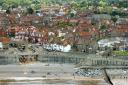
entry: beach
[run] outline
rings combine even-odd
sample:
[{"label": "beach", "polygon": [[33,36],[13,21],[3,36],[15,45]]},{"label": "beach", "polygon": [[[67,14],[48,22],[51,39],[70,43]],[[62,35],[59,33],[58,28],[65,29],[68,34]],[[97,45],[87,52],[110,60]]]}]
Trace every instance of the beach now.
[{"label": "beach", "polygon": [[[79,76],[75,74],[74,75],[75,69],[74,70],[75,65],[71,64],[64,64],[42,63],[38,62],[36,63],[26,64],[22,64],[6,65],[1,65],[0,68],[0,85],[108,85],[104,79],[102,78],[94,78],[89,77]],[[112,79],[113,84],[116,85],[126,85],[128,84],[128,80],[125,78],[115,78],[117,79]]]}]

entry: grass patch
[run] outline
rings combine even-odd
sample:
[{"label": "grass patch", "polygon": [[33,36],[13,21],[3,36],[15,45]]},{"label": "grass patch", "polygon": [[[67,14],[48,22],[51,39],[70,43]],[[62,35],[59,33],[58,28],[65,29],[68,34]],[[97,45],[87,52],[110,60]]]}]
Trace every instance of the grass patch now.
[{"label": "grass patch", "polygon": [[128,51],[113,51],[114,54],[120,56],[128,56]]}]

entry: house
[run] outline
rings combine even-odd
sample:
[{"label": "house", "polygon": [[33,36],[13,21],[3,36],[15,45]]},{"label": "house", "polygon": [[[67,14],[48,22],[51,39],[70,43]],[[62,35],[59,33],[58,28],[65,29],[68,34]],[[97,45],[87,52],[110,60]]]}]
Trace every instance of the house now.
[{"label": "house", "polygon": [[57,44],[43,44],[43,48],[50,51],[55,51],[68,52],[71,50],[71,45],[69,45],[69,44],[65,46]]},{"label": "house", "polygon": [[117,26],[116,32],[118,36],[124,36],[128,37],[128,19],[124,19],[122,18],[118,20],[116,24]]},{"label": "house", "polygon": [[92,14],[92,19],[97,20],[95,21],[106,20],[110,20],[111,18],[111,16],[107,14],[94,14],[93,16]]},{"label": "house", "polygon": [[2,37],[7,36],[6,31],[5,31],[2,29],[0,29],[0,37]]},{"label": "house", "polygon": [[9,26],[10,22],[8,17],[4,14],[1,14],[0,12],[0,27],[4,28],[4,29],[8,28],[6,27]]},{"label": "house", "polygon": [[35,25],[36,24],[41,22],[43,18],[43,16],[39,16],[32,14],[34,15],[22,16],[20,19],[20,24],[30,26],[33,24]]}]

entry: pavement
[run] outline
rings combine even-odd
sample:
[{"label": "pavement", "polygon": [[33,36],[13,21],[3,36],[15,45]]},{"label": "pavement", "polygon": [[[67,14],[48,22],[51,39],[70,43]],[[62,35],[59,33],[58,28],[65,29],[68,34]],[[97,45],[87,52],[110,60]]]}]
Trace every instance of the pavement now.
[{"label": "pavement", "polygon": [[64,64],[54,64],[42,63],[36,62],[38,63],[25,64],[5,65],[0,65],[0,77],[1,79],[6,78],[23,77],[21,78],[29,77],[33,78],[31,77],[39,78],[39,79],[44,77],[45,78],[53,78],[61,76],[70,77],[74,72],[73,67],[74,69],[74,65]]},{"label": "pavement", "polygon": [[[79,76],[78,76],[74,74],[75,70],[74,67],[76,66],[72,64],[59,64],[49,63],[45,63],[35,62],[37,63],[22,64],[6,65],[0,65],[0,85],[84,85],[86,84],[80,84],[77,82],[81,81],[85,81],[83,82],[88,84],[87,85],[110,85],[108,84],[103,80],[105,79],[96,79]],[[126,85],[128,84],[128,80],[126,79],[112,79],[112,81],[114,84],[115,85]],[[93,81],[101,81],[97,84],[92,84],[91,82]],[[12,82],[1,82],[1,80],[9,80]],[[54,83],[48,83],[49,82],[52,82],[55,81]],[[46,81],[49,81],[47,83],[46,82]],[[64,82],[59,82],[62,81]],[[5,83],[7,84],[2,84]],[[90,82],[88,81],[92,81]],[[87,83],[89,82],[89,84]],[[56,81],[57,80],[59,81]]]},{"label": "pavement", "polygon": [[113,79],[112,81],[114,85],[128,85],[128,79]]}]

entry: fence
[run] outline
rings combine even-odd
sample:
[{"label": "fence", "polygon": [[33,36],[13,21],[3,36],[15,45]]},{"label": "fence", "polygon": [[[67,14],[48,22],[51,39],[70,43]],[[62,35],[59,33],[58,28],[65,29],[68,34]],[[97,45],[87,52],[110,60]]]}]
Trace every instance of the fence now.
[{"label": "fence", "polygon": [[123,68],[128,67],[128,61],[126,60],[117,59],[109,58],[98,58],[100,59],[96,58],[98,59],[89,59],[84,61],[84,60],[79,63],[78,66],[81,68],[89,68],[87,67],[92,68],[90,67],[94,68],[92,67],[97,68],[103,67],[110,68],[117,67],[118,68],[122,67]]}]

